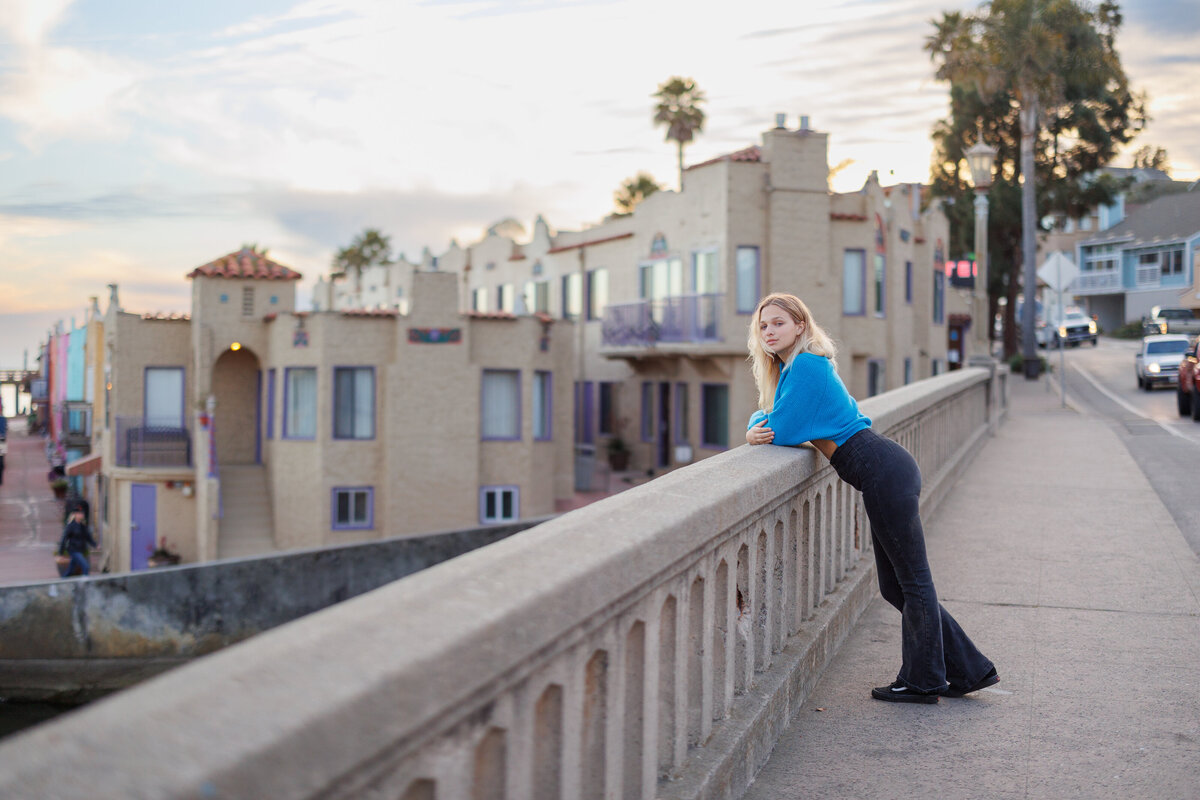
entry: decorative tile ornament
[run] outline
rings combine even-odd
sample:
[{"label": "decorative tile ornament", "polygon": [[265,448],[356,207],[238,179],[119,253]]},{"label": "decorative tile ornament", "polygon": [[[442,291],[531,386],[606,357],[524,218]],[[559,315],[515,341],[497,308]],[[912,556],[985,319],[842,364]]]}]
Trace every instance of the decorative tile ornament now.
[{"label": "decorative tile ornament", "polygon": [[293,348],[309,347],[309,340],[308,331],[303,329],[296,329],[293,333]]},{"label": "decorative tile ornament", "polygon": [[408,342],[415,344],[433,344],[460,343],[462,339],[460,328],[408,328]]}]

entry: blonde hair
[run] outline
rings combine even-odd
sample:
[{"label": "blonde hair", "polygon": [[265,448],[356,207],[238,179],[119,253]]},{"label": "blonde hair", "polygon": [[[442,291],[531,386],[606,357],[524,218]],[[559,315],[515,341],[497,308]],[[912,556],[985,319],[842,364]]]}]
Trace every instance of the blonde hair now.
[{"label": "blonde hair", "polygon": [[[785,293],[772,293],[763,298],[757,306],[750,321],[748,343],[752,371],[759,394],[758,403],[760,410],[772,411],[774,397],[782,366],[794,356],[801,353],[811,353],[826,357],[836,365],[836,346],[831,338],[815,321],[805,304],[796,296]],[[802,324],[803,328],[789,353],[772,353],[765,348],[759,329],[763,310],[772,304],[786,313],[798,324]]]}]

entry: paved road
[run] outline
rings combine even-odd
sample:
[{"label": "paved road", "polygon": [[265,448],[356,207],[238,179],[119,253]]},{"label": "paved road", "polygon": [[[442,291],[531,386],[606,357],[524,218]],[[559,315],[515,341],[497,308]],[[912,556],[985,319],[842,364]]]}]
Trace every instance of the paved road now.
[{"label": "paved road", "polygon": [[[1102,339],[1098,348],[1082,347],[1065,351],[1067,401],[1078,411],[1102,418],[1126,447],[1174,519],[1193,551],[1200,556],[1200,423],[1178,414],[1176,395],[1174,389],[1162,388],[1149,392],[1137,389],[1133,368],[1134,355],[1138,347],[1138,341]],[[1058,372],[1059,356],[1054,351],[1049,355]]]},{"label": "paved road", "polygon": [[48,466],[42,437],[29,437],[25,431],[24,420],[18,418],[10,420],[8,432],[8,452],[3,480],[0,486],[0,584],[42,580],[59,578],[52,557],[62,529],[62,503],[54,498],[46,478]]}]

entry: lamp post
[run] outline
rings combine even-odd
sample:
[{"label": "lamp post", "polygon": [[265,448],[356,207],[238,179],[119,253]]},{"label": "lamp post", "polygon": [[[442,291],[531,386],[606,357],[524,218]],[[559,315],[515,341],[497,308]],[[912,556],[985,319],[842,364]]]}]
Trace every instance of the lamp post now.
[{"label": "lamp post", "polygon": [[997,149],[984,143],[980,126],[977,142],[965,152],[975,192],[975,248],[977,268],[972,295],[973,324],[976,330],[976,354],[991,360],[990,335],[992,321],[990,317],[987,227],[989,206],[987,193],[992,183],[992,175]]}]

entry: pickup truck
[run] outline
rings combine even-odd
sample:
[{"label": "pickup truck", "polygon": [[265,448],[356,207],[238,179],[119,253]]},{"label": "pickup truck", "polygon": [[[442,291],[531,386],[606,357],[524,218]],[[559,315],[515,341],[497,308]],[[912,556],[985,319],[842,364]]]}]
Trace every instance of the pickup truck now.
[{"label": "pickup truck", "polygon": [[1163,334],[1172,333],[1194,335],[1200,334],[1200,318],[1195,315],[1191,309],[1179,307],[1171,307],[1153,306],[1144,321],[1143,326],[1144,332]]}]

